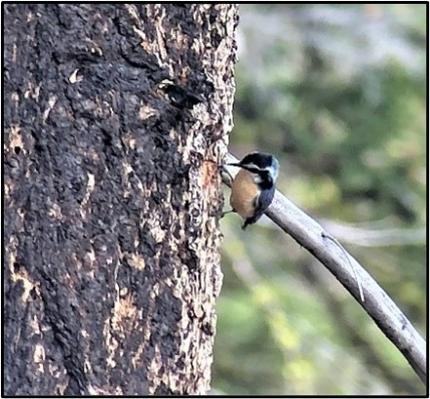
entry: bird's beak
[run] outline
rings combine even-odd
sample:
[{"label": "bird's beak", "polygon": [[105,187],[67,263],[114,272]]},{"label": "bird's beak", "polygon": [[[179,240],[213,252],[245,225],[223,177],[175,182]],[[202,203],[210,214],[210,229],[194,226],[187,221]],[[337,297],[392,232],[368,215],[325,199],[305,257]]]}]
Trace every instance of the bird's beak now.
[{"label": "bird's beak", "polygon": [[226,165],[233,166],[241,167],[243,166],[239,163],[229,163]]}]

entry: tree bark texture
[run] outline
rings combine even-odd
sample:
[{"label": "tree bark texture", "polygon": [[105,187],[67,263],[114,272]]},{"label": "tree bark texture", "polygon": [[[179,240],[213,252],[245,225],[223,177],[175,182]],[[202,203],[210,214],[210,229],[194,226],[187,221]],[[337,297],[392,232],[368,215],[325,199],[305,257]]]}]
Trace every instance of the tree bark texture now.
[{"label": "tree bark texture", "polygon": [[226,153],[227,134],[231,128],[234,81],[236,6],[225,4],[176,5],[169,4],[101,5],[8,4],[4,6],[4,210],[4,341],[4,393],[9,395],[104,394],[205,394],[209,389],[215,322],[215,301],[221,286],[218,219],[223,203],[218,165]]}]

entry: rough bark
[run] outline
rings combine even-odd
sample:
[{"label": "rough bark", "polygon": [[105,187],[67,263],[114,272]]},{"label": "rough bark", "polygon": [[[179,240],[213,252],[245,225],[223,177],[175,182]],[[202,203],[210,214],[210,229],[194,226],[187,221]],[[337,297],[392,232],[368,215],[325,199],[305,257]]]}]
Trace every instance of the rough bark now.
[{"label": "rough bark", "polygon": [[221,284],[218,219],[222,203],[218,166],[226,151],[227,134],[232,124],[234,37],[237,14],[235,5],[103,5],[5,4],[4,9],[4,134],[4,245],[4,340],[4,393],[9,395],[104,394],[203,394],[209,389],[215,322],[214,304]]}]

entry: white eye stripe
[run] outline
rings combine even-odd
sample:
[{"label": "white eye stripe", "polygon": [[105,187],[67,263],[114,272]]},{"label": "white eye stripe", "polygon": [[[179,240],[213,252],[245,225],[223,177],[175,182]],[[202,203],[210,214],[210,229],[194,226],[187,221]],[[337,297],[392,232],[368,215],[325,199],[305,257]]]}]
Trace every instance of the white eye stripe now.
[{"label": "white eye stripe", "polygon": [[268,170],[267,171],[271,169],[273,167],[269,166],[264,168],[262,168],[259,166],[253,163],[248,163],[243,165],[249,168],[254,169],[255,169],[259,171],[264,171]]},{"label": "white eye stripe", "polygon": [[251,168],[259,169],[260,171],[260,169],[256,164],[252,163],[247,163],[242,166],[245,166]]},{"label": "white eye stripe", "polygon": [[277,160],[275,159],[272,165],[266,166],[263,168],[259,166],[252,162],[246,163],[247,164],[242,164],[242,167],[244,167],[250,172],[254,174],[258,174],[260,172],[268,172],[274,181],[278,178],[279,164]]}]

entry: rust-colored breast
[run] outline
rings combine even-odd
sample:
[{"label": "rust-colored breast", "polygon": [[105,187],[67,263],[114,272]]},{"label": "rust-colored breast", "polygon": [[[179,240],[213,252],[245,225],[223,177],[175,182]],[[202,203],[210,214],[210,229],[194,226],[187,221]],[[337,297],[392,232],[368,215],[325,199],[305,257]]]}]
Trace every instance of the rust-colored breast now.
[{"label": "rust-colored breast", "polygon": [[232,186],[232,190],[230,199],[230,203],[233,209],[240,215],[245,219],[254,215],[254,201],[259,192],[257,186],[254,182],[253,177],[251,173],[247,171],[242,169],[238,173],[233,181]]}]

